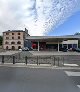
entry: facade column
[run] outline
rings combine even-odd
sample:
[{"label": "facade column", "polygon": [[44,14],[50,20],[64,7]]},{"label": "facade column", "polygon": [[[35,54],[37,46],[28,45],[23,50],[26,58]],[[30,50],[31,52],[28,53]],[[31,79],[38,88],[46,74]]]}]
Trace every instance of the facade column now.
[{"label": "facade column", "polygon": [[58,42],[58,53],[59,51],[59,40]]},{"label": "facade column", "polygon": [[67,50],[68,48],[68,43],[67,45]]},{"label": "facade column", "polygon": [[39,50],[39,40],[38,42],[38,52]]},{"label": "facade column", "polygon": [[73,45],[72,43],[72,47],[73,49]]},{"label": "facade column", "polygon": [[78,42],[77,44],[77,49],[78,47]]}]

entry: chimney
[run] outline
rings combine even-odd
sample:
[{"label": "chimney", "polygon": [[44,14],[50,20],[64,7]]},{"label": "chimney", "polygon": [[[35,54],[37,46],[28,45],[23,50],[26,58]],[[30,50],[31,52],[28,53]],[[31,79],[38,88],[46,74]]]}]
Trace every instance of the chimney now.
[{"label": "chimney", "polygon": [[28,31],[25,27],[25,31],[28,35]]}]

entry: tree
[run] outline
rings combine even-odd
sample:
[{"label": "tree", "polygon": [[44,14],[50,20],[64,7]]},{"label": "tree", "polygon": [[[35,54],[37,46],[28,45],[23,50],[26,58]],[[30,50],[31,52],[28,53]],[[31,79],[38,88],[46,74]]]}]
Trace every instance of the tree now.
[{"label": "tree", "polygon": [[3,37],[1,35],[0,37],[0,46],[1,46],[3,41]]},{"label": "tree", "polygon": [[77,32],[73,35],[80,35],[80,32]]}]

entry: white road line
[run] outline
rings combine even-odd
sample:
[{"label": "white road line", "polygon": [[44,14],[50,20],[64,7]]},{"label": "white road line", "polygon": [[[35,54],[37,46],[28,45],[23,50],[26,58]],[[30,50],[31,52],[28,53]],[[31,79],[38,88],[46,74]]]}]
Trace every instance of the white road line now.
[{"label": "white road line", "polygon": [[76,72],[66,71],[64,72],[69,76],[80,76],[80,72]]},{"label": "white road line", "polygon": [[77,64],[64,64],[64,66],[80,66]]},{"label": "white road line", "polygon": [[76,86],[80,88],[80,85],[78,85]]}]

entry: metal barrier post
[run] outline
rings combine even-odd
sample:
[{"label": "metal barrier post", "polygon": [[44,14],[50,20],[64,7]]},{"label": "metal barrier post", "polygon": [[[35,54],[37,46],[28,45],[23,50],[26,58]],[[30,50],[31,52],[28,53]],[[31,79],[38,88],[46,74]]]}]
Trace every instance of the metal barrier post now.
[{"label": "metal barrier post", "polygon": [[15,64],[15,56],[13,56],[13,64]]},{"label": "metal barrier post", "polygon": [[27,57],[26,55],[25,60],[26,66],[27,64]]},{"label": "metal barrier post", "polygon": [[2,56],[2,62],[4,65],[4,56]]},{"label": "metal barrier post", "polygon": [[38,55],[37,57],[37,66],[38,64]]},{"label": "metal barrier post", "polygon": [[59,65],[59,56],[58,58],[58,67]]},{"label": "metal barrier post", "polygon": [[55,56],[54,58],[54,66],[55,64]]},{"label": "metal barrier post", "polygon": [[63,67],[64,65],[64,56],[63,58]]}]

